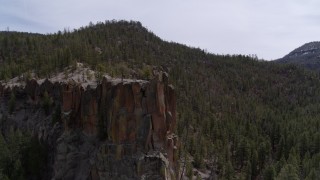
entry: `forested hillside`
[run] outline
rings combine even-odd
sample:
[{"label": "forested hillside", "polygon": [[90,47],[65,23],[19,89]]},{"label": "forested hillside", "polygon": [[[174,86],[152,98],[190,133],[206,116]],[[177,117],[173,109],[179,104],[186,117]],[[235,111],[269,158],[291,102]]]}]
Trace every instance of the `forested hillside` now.
[{"label": "forested hillside", "polygon": [[[139,22],[113,21],[109,21],[102,23],[92,24],[71,32],[65,31],[47,35],[10,32],[0,32],[0,79],[4,81],[22,74],[28,78],[32,72],[41,77],[48,77],[77,62],[82,62],[98,72],[106,72],[112,76],[147,79],[151,78],[153,71],[161,70],[169,73],[171,82],[176,88],[178,104],[178,126],[177,130],[182,144],[180,151],[181,159],[187,158],[186,172],[190,178],[193,174],[192,167],[196,168],[201,171],[210,170],[212,176],[217,176],[221,179],[316,179],[320,176],[320,82],[318,74],[292,65],[285,65],[261,61],[248,56],[238,55],[216,55],[208,53],[202,50],[171,42],[165,42],[142,26]],[[4,141],[0,143],[10,145],[10,138],[6,137]],[[5,169],[4,164],[0,162],[0,170]]]}]

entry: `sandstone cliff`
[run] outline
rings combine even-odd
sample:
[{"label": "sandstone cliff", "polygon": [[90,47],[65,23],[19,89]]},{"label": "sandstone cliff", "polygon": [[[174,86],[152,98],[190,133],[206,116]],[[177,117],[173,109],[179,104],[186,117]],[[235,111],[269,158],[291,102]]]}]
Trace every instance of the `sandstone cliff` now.
[{"label": "sandstone cliff", "polygon": [[[113,79],[105,75],[100,82],[92,81],[87,81],[84,73],[78,73],[77,80],[70,78],[54,78],[42,80],[29,80],[25,82],[5,83],[0,84],[0,116],[6,116],[7,120],[3,126],[13,126],[24,131],[30,131],[44,143],[48,145],[49,153],[48,171],[46,175],[47,179],[143,179],[171,179],[177,177],[177,155],[178,139],[174,132],[176,125],[176,98],[173,86],[168,84],[168,74],[160,73],[152,81],[120,79]],[[14,105],[10,104],[10,100],[14,94],[15,100]]]}]

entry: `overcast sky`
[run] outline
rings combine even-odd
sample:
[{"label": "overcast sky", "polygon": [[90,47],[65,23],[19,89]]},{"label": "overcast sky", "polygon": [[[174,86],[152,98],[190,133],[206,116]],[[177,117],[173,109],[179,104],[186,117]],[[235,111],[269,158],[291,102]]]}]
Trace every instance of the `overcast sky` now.
[{"label": "overcast sky", "polygon": [[200,48],[216,54],[257,54],[259,58],[263,58],[267,60],[276,59],[282,57],[299,46],[311,41],[317,41],[320,33],[320,0],[157,0],[86,0],[0,0],[0,30],[6,30],[9,26],[9,30],[44,33],[51,33],[68,28],[71,30],[89,24],[90,21],[95,22],[115,19],[134,20],[139,21],[146,27],[164,40],[173,41]]}]

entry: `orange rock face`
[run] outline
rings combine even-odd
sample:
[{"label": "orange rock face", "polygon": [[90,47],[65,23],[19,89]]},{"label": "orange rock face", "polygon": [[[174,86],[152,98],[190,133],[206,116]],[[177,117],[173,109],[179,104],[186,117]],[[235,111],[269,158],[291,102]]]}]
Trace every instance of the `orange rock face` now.
[{"label": "orange rock face", "polygon": [[[94,154],[99,152],[99,156],[92,156],[95,161],[100,163],[92,164],[90,176],[93,179],[99,179],[99,176],[107,169],[109,173],[121,174],[122,170],[130,164],[133,168],[127,168],[131,178],[132,177],[149,174],[149,170],[159,171],[162,175],[176,168],[177,160],[176,153],[179,142],[177,137],[174,133],[176,126],[176,97],[174,87],[168,84],[168,75],[164,73],[150,81],[136,80],[124,80],[103,78],[101,83],[92,83],[86,87],[73,81],[65,82],[55,81],[54,83],[48,80],[33,80],[27,81],[25,87],[8,87],[0,84],[0,97],[8,101],[12,92],[17,94],[15,94],[20,103],[26,104],[36,110],[37,116],[41,115],[39,120],[44,119],[49,120],[55,118],[59,119],[52,122],[62,135],[59,141],[61,148],[57,148],[58,155],[56,159],[58,169],[62,171],[69,163],[65,162],[63,158],[70,144],[77,144],[76,149],[79,147],[87,150],[82,152],[92,151],[88,147],[95,148]],[[50,98],[49,113],[45,112],[43,106],[47,99],[47,94]],[[69,161],[75,163],[79,163],[78,158]],[[171,170],[164,170],[162,166],[171,168]],[[75,137],[80,142],[75,142],[71,139]],[[75,152],[69,152],[71,158]],[[92,155],[80,152],[81,155]],[[118,169],[113,169],[116,167],[123,167]],[[61,113],[57,117],[56,113]]]},{"label": "orange rock face", "polygon": [[[168,78],[167,74],[162,74],[154,80],[148,81],[139,81],[127,80],[123,81],[104,78],[98,86],[83,88],[80,84],[72,83],[56,83],[54,84],[47,80],[39,85],[36,80],[31,80],[27,82],[25,89],[27,95],[35,102],[41,103],[41,98],[46,91],[53,100],[55,106],[60,104],[65,131],[80,129],[87,135],[94,136],[104,134],[104,140],[118,146],[129,147],[121,151],[124,156],[128,152],[133,153],[140,150],[146,152],[150,150],[164,150],[168,157],[170,163],[175,163],[174,155],[177,144],[177,137],[173,135],[176,125],[176,98],[174,88],[168,84]],[[0,86],[0,96],[4,91],[3,86]]]},{"label": "orange rock face", "polygon": [[174,89],[175,88],[171,85],[167,85],[169,86],[166,86],[165,96],[166,102],[166,112],[169,114],[171,114],[171,117],[167,118],[167,120],[170,120],[170,132],[173,132],[175,130],[176,126],[176,97]]},{"label": "orange rock face", "polygon": [[73,104],[72,99],[73,101],[72,96],[73,98],[72,93],[72,88],[68,85],[63,85],[62,96],[62,108],[63,112],[71,111],[72,109],[72,102]]}]

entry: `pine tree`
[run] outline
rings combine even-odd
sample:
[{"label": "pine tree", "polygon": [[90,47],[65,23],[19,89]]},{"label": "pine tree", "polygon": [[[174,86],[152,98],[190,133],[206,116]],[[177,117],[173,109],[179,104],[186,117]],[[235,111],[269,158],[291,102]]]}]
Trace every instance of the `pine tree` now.
[{"label": "pine tree", "polygon": [[274,180],[276,174],[275,169],[273,165],[271,165],[267,167],[264,172],[263,177],[264,180]]},{"label": "pine tree", "polygon": [[45,91],[43,95],[42,102],[42,106],[44,110],[46,115],[49,115],[50,110],[52,105],[52,101],[47,91]]},{"label": "pine tree", "polygon": [[245,171],[246,175],[246,179],[245,177],[246,180],[251,180],[252,178],[252,166],[250,160],[247,164]]},{"label": "pine tree", "polygon": [[253,150],[251,159],[252,171],[252,176],[255,177],[259,174],[258,169],[258,154],[256,150]]},{"label": "pine tree", "polygon": [[[9,156],[10,158],[10,152],[7,146],[7,144],[5,140],[2,135],[2,133],[0,133],[0,174],[5,169],[6,169],[7,166],[9,161],[10,161]],[[4,178],[4,175],[3,176]]]},{"label": "pine tree", "polygon": [[0,169],[0,179],[3,180],[10,180],[8,176],[2,173]]},{"label": "pine tree", "polygon": [[288,164],[283,167],[282,168],[280,172],[276,178],[274,179],[279,180],[289,179],[292,180],[299,180],[298,171],[297,173],[296,167],[292,166],[294,165]]},{"label": "pine tree", "polygon": [[224,177],[227,179],[232,179],[234,175],[234,169],[231,162],[232,161],[228,161],[225,166],[225,172]]},{"label": "pine tree", "polygon": [[21,163],[22,162],[18,159],[14,161],[14,163],[12,173],[10,179],[20,180],[24,180],[24,176],[23,176],[24,174],[23,169]]},{"label": "pine tree", "polygon": [[315,168],[312,168],[312,169],[308,175],[305,179],[306,180],[315,180],[319,178],[320,176],[320,170],[317,171]]},{"label": "pine tree", "polygon": [[293,165],[291,166],[295,167],[296,171],[299,171],[300,157],[297,153],[296,149],[294,148],[293,147],[290,151],[289,157],[288,158],[287,163]]}]

